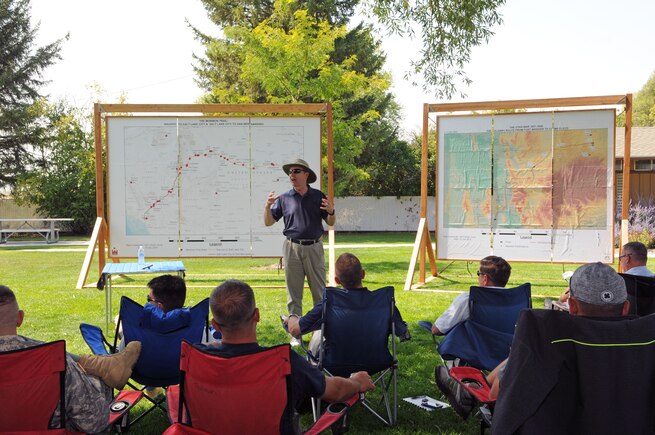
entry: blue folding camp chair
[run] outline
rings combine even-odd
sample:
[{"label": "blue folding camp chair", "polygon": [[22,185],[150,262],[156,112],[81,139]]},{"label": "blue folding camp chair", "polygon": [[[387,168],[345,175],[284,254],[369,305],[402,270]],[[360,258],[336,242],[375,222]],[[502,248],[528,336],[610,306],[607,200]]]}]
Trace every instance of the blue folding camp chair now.
[{"label": "blue folding camp chair", "polygon": [[500,288],[471,286],[469,297],[469,305],[470,315],[468,319],[458,324],[450,330],[436,347],[444,362],[459,360],[459,365],[469,365],[484,370],[491,370],[508,356],[519,312],[523,309],[532,307],[530,282],[514,288]]},{"label": "blue folding camp chair", "polygon": [[[373,291],[349,290],[329,287],[324,290],[323,320],[321,330],[321,344],[317,355],[308,354],[310,361],[314,360],[320,368],[330,375],[347,377],[352,373],[359,371],[367,371],[372,377],[381,396],[378,404],[373,404],[369,397],[376,395],[371,393],[363,399],[362,404],[384,423],[390,426],[397,421],[397,396],[396,392],[397,372],[397,364],[395,342],[395,330],[392,318],[395,305],[394,288],[389,286]],[[315,421],[320,410],[320,399],[313,403]],[[384,403],[384,417],[379,409]],[[391,336],[391,352],[389,348],[389,340]]]},{"label": "blue folding camp chair", "polygon": [[[122,324],[123,337],[125,344],[135,340],[142,343],[140,356],[133,370],[131,379],[142,385],[141,389],[128,381],[130,388],[142,390],[146,387],[166,387],[179,383],[180,346],[183,339],[193,343],[200,343],[208,331],[209,300],[207,298],[191,308],[180,309],[165,313],[158,311],[145,311],[143,306],[123,295],[120,304],[120,313],[113,345],[108,344],[99,327],[81,323],[80,328],[84,339],[95,354],[114,353],[118,347],[119,328]],[[165,414],[166,410],[162,405],[165,400],[165,395],[152,398],[145,395],[144,397],[154,405],[131,422],[135,423],[155,409],[160,408]]]}]

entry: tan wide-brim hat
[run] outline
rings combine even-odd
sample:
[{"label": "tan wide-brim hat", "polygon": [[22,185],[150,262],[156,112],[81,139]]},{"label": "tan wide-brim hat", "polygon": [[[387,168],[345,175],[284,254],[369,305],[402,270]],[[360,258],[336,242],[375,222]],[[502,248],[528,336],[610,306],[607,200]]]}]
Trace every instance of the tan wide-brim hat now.
[{"label": "tan wide-brim hat", "polygon": [[284,164],[282,167],[284,172],[289,176],[289,169],[294,166],[298,166],[302,167],[308,171],[309,175],[307,180],[308,184],[310,184],[316,181],[317,177],[315,173],[309,166],[307,162],[301,159],[297,159],[292,162]]}]

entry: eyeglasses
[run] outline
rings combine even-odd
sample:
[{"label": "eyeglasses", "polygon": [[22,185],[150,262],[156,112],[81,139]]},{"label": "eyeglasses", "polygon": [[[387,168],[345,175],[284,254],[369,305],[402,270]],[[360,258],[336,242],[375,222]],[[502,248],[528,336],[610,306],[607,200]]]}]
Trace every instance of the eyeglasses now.
[{"label": "eyeglasses", "polygon": [[481,276],[486,275],[486,274],[481,272],[479,269],[477,272],[476,271],[478,277]]},{"label": "eyeglasses", "polygon": [[621,260],[621,259],[626,257],[630,257],[631,255],[629,252],[628,254],[624,254],[619,256],[618,259]]},{"label": "eyeglasses", "polygon": [[299,174],[307,171],[303,170],[305,169],[300,169],[296,168],[294,169],[290,169],[289,171],[290,175],[291,173],[295,174]]},{"label": "eyeglasses", "polygon": [[161,303],[161,302],[155,299],[151,298],[149,294],[148,294],[146,298],[147,298],[147,302],[150,303],[154,304],[155,303]]}]

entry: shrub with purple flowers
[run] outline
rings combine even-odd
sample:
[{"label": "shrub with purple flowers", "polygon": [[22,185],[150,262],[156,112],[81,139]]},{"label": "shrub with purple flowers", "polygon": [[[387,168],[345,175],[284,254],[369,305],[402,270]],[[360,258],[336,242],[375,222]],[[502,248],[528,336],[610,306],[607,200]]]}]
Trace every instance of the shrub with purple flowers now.
[{"label": "shrub with purple flowers", "polygon": [[[628,233],[629,241],[638,241],[642,243],[649,249],[655,248],[655,199],[651,198],[645,200],[640,200],[635,203],[630,202],[628,213]],[[615,238],[617,245],[620,241],[620,232],[621,210],[618,210],[615,221]]]}]

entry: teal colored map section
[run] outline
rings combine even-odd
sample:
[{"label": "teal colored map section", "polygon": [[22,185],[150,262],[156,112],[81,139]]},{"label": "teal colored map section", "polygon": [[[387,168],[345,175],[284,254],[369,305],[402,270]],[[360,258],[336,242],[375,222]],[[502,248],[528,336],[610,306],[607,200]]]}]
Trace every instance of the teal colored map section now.
[{"label": "teal colored map section", "polygon": [[444,226],[449,227],[489,227],[491,223],[491,203],[492,133],[448,133],[444,135],[444,181],[445,193]]}]

